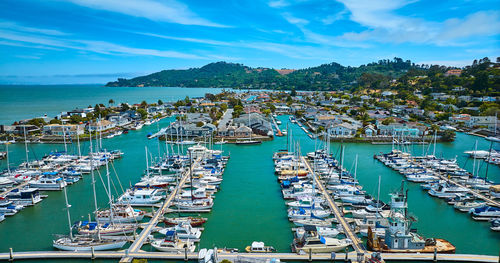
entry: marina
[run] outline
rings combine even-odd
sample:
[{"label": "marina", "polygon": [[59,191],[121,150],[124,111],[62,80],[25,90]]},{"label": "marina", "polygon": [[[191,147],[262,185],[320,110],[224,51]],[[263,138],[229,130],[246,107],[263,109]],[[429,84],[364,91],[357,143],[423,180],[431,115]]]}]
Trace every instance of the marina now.
[{"label": "marina", "polygon": [[[257,240],[261,240],[277,249],[278,254],[266,254],[257,257],[280,258],[285,261],[288,260],[308,260],[308,255],[303,255],[291,254],[289,249],[292,242],[292,238],[290,235],[290,228],[287,230],[282,227],[288,228],[289,224],[286,219],[274,220],[273,224],[280,225],[278,229],[282,229],[282,235],[278,235],[267,239],[265,234],[263,239],[259,231],[252,230],[252,223],[248,221],[248,231],[255,232],[252,238],[252,234],[248,235],[244,240],[239,241],[240,243],[232,241],[232,238],[225,239],[224,235],[217,231],[217,229],[223,226],[217,226],[222,222],[218,216],[223,216],[216,211],[224,210],[225,209],[220,207],[229,201],[224,195],[230,194],[234,196],[235,192],[238,187],[233,183],[229,188],[226,184],[226,181],[230,182],[235,179],[234,177],[244,166],[235,167],[231,167],[236,161],[238,166],[242,160],[238,157],[240,152],[241,153],[255,150],[260,151],[263,149],[270,149],[266,158],[270,158],[274,152],[283,147],[286,143],[286,136],[281,139],[275,137],[275,141],[266,142],[258,146],[249,146],[236,146],[228,145],[223,147],[225,151],[231,152],[231,160],[228,164],[228,169],[224,180],[221,185],[225,189],[218,194],[217,202],[214,203],[214,211],[208,213],[206,217],[208,222],[204,225],[204,232],[200,240],[200,247],[211,247],[212,242],[219,247],[236,247],[240,248],[240,251],[244,251],[244,247]],[[136,252],[131,251],[134,242],[126,252],[101,252],[95,251],[95,257],[98,258],[110,257],[117,258],[127,257],[125,253],[129,253],[128,256],[136,258],[170,258],[180,260],[184,259],[184,254],[183,253],[172,255],[160,252],[141,252],[137,250]],[[302,132],[303,130],[299,128],[299,129],[292,127],[295,125],[290,125],[290,130],[293,130],[293,135],[300,141],[303,154],[316,151],[315,142]],[[340,208],[331,198],[324,195],[327,190],[321,190],[323,186],[321,181],[316,181],[315,183],[317,187],[321,192],[322,197],[328,202],[328,208],[334,212],[336,218],[344,218],[341,214],[345,212],[345,207]],[[352,246],[355,251],[366,252],[365,255],[369,255],[363,243],[362,238],[358,237],[354,230],[345,232],[349,239],[356,241]],[[219,259],[223,259],[225,258],[235,260],[236,257],[242,257],[249,256],[245,253],[232,253],[224,257],[224,253],[218,253]],[[381,255],[386,260],[390,260],[391,256],[395,261],[418,257],[416,255],[412,255],[396,257],[395,254]],[[277,205],[282,207],[274,212],[264,212],[271,215],[279,213],[286,218],[287,211],[282,202],[280,203],[278,199]],[[351,229],[352,220],[348,218],[345,220],[340,220],[338,223],[342,225],[342,229]],[[308,159],[301,156],[300,161],[304,163],[304,167],[302,168],[311,172],[314,165],[304,159]],[[314,254],[313,252],[312,260],[317,260],[331,258],[331,255]],[[133,132],[138,132],[137,139],[143,141],[145,137],[139,135],[149,132],[147,127],[146,130],[135,131]],[[361,184],[363,184],[362,178],[366,170],[360,167],[357,172]],[[149,145],[149,149],[154,149],[158,146],[156,140],[151,140],[150,142],[146,141]],[[123,140],[125,136],[120,136],[106,141],[106,144],[112,145],[114,140]],[[346,152],[345,162],[355,160],[354,156],[350,155],[348,149]],[[169,212],[174,214],[180,211],[176,208],[167,208],[162,212]],[[75,257],[90,258],[92,257],[91,253],[77,252],[83,254]],[[421,260],[433,260],[433,255],[424,256],[420,254]],[[143,149],[132,153],[137,157],[144,156]],[[159,207],[155,205],[154,212],[154,216],[158,215],[163,206]],[[288,116],[279,116],[284,124],[288,123]],[[188,258],[193,259],[197,258],[197,253],[188,253]],[[125,161],[129,154],[130,150],[125,149],[123,158]],[[144,166],[139,164],[136,169],[136,171],[144,171]],[[257,166],[251,162],[245,164],[250,169]],[[168,145],[168,146],[162,149],[165,154],[168,148],[171,153],[172,146]],[[352,252],[349,257],[353,259],[357,257],[356,252]],[[191,210],[191,212],[207,212],[210,210]],[[343,258],[343,253],[338,251],[337,258]],[[118,162],[114,165],[118,168],[122,166],[122,162]],[[491,260],[492,258],[487,259],[487,257],[483,258],[476,256],[480,259],[477,261],[486,260]],[[232,227],[236,230],[241,231],[242,229],[236,225]],[[458,258],[454,256],[449,256],[450,260],[458,260]],[[47,252],[56,255],[59,253],[63,254],[67,252]],[[445,255],[438,255],[438,258],[445,260]],[[272,179],[268,184],[277,186]],[[241,207],[235,211],[241,211],[236,214],[236,216],[243,211]],[[260,223],[255,225],[257,230],[261,225]],[[185,145],[185,150],[193,145]],[[184,213],[189,211],[184,209],[179,212]],[[332,144],[331,148],[338,146],[338,144]],[[268,176],[264,176],[266,181],[270,180]],[[15,252],[14,257],[20,253],[22,252]],[[337,206],[337,212],[335,212],[334,206]],[[18,251],[20,250],[14,247],[14,251]],[[376,150],[371,150],[373,155]],[[159,216],[156,220],[163,219]],[[156,158],[150,158],[152,162]],[[149,224],[145,224],[145,230]],[[148,249],[149,245],[143,245]],[[247,235],[241,233],[242,237]],[[141,247],[142,245],[133,246],[136,247]],[[162,122],[168,121],[168,119],[161,121]],[[234,210],[234,205],[230,209]],[[262,206],[260,209],[266,210]],[[218,237],[220,241],[215,241]],[[2,257],[7,255],[8,253],[4,255],[2,253]],[[129,135],[134,135],[134,133],[130,133]],[[270,190],[271,193],[276,190]],[[79,183],[74,186],[78,187]],[[470,256],[464,256],[463,258],[469,257]],[[384,148],[388,146],[380,146]],[[130,179],[134,181],[138,179]],[[274,188],[280,192],[281,190]],[[71,190],[67,193],[71,194]],[[457,249],[461,249],[459,245]],[[108,256],[113,254],[116,256]],[[149,128],[154,130],[154,127]],[[216,239],[214,235],[218,236]],[[373,179],[369,179],[373,182]],[[151,229],[155,229],[153,226]]]}]

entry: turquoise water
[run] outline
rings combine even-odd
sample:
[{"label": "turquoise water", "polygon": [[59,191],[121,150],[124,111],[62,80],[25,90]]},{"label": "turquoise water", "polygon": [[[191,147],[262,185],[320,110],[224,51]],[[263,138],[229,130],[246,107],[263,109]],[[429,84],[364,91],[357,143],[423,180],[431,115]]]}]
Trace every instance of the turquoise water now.
[{"label": "turquoise water", "polygon": [[[271,158],[274,151],[285,148],[286,138],[277,138],[273,141],[251,146],[224,145],[223,150],[231,155],[220,191],[216,195],[215,204],[211,213],[202,215],[209,218],[201,241],[201,247],[235,247],[241,250],[253,241],[263,241],[283,252],[290,251],[289,246],[292,240],[291,225],[286,218],[286,210],[274,172]],[[469,215],[458,212],[441,200],[431,197],[416,184],[409,183],[409,211],[417,217],[418,221],[415,225],[419,233],[427,237],[439,237],[451,241],[457,248],[457,253],[475,253],[497,255],[500,247],[500,235],[489,230],[488,223],[473,221]],[[0,223],[0,252],[7,252],[9,247],[13,247],[15,251],[38,250],[52,250],[52,234],[63,234],[67,232],[67,220],[63,209],[64,201],[63,192],[48,192],[49,197],[36,206],[28,208]],[[351,144],[345,144],[345,167],[351,168],[357,153],[359,160],[357,176],[360,182],[370,194],[376,195],[378,175],[382,176],[381,196],[384,201],[388,201],[388,193],[399,187],[403,177],[374,159],[373,155],[380,152],[388,152],[392,145]],[[124,187],[139,180],[145,166],[144,145],[154,156],[158,155],[158,145],[156,140],[147,140],[146,135],[157,130],[156,124],[112,139],[103,140],[103,145],[110,149],[120,149],[125,152],[123,159],[116,161],[114,166]],[[86,176],[80,182],[68,187],[68,197],[71,204],[72,220],[86,219],[93,209],[90,178]],[[451,158],[458,156],[458,162],[463,165],[467,159],[462,155],[463,151],[470,150],[478,139],[478,149],[488,149],[490,143],[481,138],[458,133],[456,142],[437,144],[436,155]],[[303,153],[314,150],[315,144],[297,125],[292,125],[288,128],[300,142]],[[63,150],[63,145],[35,144],[30,146],[30,159],[37,158],[53,150]],[[24,144],[14,144],[9,147],[11,162],[18,164],[24,160]],[[500,168],[489,165],[489,178],[500,183]],[[98,178],[99,206],[104,207],[106,198]],[[160,128],[167,126],[171,119],[165,119],[160,122]],[[332,143],[332,152],[337,153],[340,143]],[[284,128],[289,119],[285,116],[279,116]],[[421,154],[421,146],[416,146],[412,149],[415,154]],[[69,150],[76,153],[76,145],[70,145]],[[1,160],[0,167],[5,168],[6,162]],[[470,170],[473,164],[469,159],[467,166]],[[84,142],[82,148],[88,149],[88,142]],[[483,166],[479,175],[484,175],[485,167]],[[160,151],[165,151],[162,143]],[[30,111],[32,115],[40,112]]]},{"label": "turquoise water", "polygon": [[160,99],[165,102],[183,99],[187,96],[192,97],[202,97],[207,93],[219,93],[223,90],[219,88],[191,88],[169,87],[145,87],[141,88],[119,87],[106,87],[99,85],[6,85],[0,85],[0,124],[11,124],[15,121],[43,116],[45,113],[50,117],[54,117],[62,111],[68,111],[78,108],[86,107],[90,105],[101,104],[108,105],[108,100],[113,99],[115,104],[126,102],[132,104],[141,102],[144,100],[150,103],[156,102]]}]

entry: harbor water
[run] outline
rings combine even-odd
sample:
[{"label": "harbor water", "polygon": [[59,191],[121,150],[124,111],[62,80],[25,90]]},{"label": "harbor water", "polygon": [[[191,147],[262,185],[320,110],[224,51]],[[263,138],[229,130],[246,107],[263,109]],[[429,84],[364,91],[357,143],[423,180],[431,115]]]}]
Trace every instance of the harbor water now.
[{"label": "harbor water", "polygon": [[[274,172],[272,158],[273,152],[286,148],[286,137],[277,137],[272,141],[264,142],[259,145],[240,146],[227,144],[222,146],[225,154],[230,154],[230,159],[225,171],[221,189],[216,195],[211,213],[201,215],[208,218],[200,243],[201,247],[220,247],[237,248],[241,251],[254,241],[262,241],[274,247],[280,252],[289,252],[292,239],[291,226],[286,215],[286,210]],[[500,234],[489,230],[489,223],[475,221],[466,213],[458,212],[442,200],[429,196],[418,184],[407,183],[409,191],[409,210],[418,220],[412,227],[425,237],[436,237],[448,240],[456,246],[458,253],[498,255],[500,246]],[[0,223],[0,252],[7,252],[11,247],[15,251],[52,250],[53,234],[67,234],[67,219],[64,212],[64,197],[62,191],[48,193],[48,197],[40,203],[24,210]],[[123,158],[115,161],[110,168],[117,192],[121,191],[116,179],[116,174],[125,188],[139,180],[146,166],[145,145],[153,157],[158,156],[158,140],[148,140],[146,135],[159,129],[155,124],[111,139],[103,139],[103,147],[109,149],[121,149],[124,153]],[[355,156],[358,156],[357,178],[369,194],[376,196],[378,176],[382,177],[381,196],[382,201],[389,201],[388,194],[400,186],[403,179],[401,175],[374,159],[373,155],[381,152],[385,153],[391,150],[392,145],[374,145],[363,143],[345,143],[344,167],[350,170],[354,167]],[[447,158],[457,158],[460,165],[472,171],[472,159],[468,159],[463,155],[463,151],[472,150],[477,139],[479,149],[484,150],[489,148],[489,142],[481,138],[457,132],[457,141],[450,143],[437,143],[435,156]],[[84,179],[68,187],[68,198],[71,205],[70,209],[73,221],[86,219],[93,210],[91,176],[84,175]],[[280,116],[282,130],[289,123],[289,132],[299,142],[303,153],[314,150],[321,142],[310,139],[297,125],[288,122],[288,116]],[[52,151],[64,150],[63,144],[33,144],[28,146],[30,160],[37,159]],[[9,149],[11,164],[19,164],[25,160],[24,144],[10,144]],[[500,183],[500,168],[491,164],[488,169],[488,179]],[[101,181],[97,176],[98,200],[101,208],[106,206],[106,199]],[[98,95],[106,98],[105,101],[82,102],[69,105],[65,109],[74,108],[75,104],[81,105],[107,102],[110,97],[119,102],[119,96]],[[332,143],[331,150],[339,159],[340,143]],[[413,155],[422,155],[422,145],[411,146]],[[23,113],[31,117],[46,113],[44,109]],[[149,93],[151,99],[147,99],[137,94],[136,102],[159,100]],[[159,128],[166,127],[174,118],[167,118],[159,122]],[[486,167],[484,163],[480,168],[479,176],[485,176]],[[76,153],[76,143],[68,146],[70,152]],[[89,146],[88,142],[83,142],[82,148],[86,154]],[[160,153],[165,153],[165,144],[160,143]],[[0,160],[1,169],[6,168],[6,160]],[[0,118],[4,120],[8,119],[4,110]],[[185,93],[195,91],[201,93],[208,92],[191,89]],[[104,169],[100,168],[100,173],[104,177]],[[433,151],[433,146],[428,150]]]}]

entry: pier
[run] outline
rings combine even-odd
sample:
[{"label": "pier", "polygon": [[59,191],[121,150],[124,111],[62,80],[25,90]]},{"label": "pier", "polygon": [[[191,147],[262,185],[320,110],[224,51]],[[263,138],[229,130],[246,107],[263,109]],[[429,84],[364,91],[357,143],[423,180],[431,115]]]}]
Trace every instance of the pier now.
[{"label": "pier", "polygon": [[317,186],[327,201],[331,209],[334,213],[337,220],[342,226],[344,232],[348,238],[352,240],[352,246],[356,253],[361,253],[366,255],[367,251],[364,247],[360,239],[357,237],[344,217],[341,211],[330,195],[329,195],[321,181],[317,177],[306,158],[301,157],[303,161],[313,178]]},{"label": "pier", "polygon": [[179,183],[164,202],[147,224],[147,226],[143,229],[139,235],[132,244],[126,251],[127,252],[125,256],[121,258],[120,262],[131,262],[134,257],[132,254],[138,252],[143,245],[145,241],[152,231],[156,226],[158,222],[166,212],[171,203],[174,198],[182,188],[184,184],[192,170],[198,163],[201,160],[197,158],[189,169],[185,171],[183,176],[179,182]]},{"label": "pier", "polygon": [[273,117],[270,118],[273,120],[273,125],[274,123],[277,132],[277,136],[281,136],[279,137],[283,136],[283,135],[280,129],[278,124],[277,123],[275,118]]},{"label": "pier", "polygon": [[29,181],[25,181],[27,182],[24,182],[16,186],[10,188],[6,190],[1,193],[0,192],[0,197],[4,197],[9,193],[17,189],[20,189],[26,186],[31,182]]}]

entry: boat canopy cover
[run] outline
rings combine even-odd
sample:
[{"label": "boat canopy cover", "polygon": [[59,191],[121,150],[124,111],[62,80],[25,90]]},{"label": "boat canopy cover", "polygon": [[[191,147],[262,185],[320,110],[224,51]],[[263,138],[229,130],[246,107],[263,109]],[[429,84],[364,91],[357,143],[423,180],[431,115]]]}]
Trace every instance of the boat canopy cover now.
[{"label": "boat canopy cover", "polygon": [[86,226],[86,224],[87,226],[89,222],[87,221],[82,221],[80,225],[82,227]]},{"label": "boat canopy cover", "polygon": [[322,236],[320,236],[320,241],[321,243],[326,244],[326,239]]},{"label": "boat canopy cover", "polygon": [[175,235],[175,231],[171,230],[167,231],[165,235],[168,236],[174,236]]},{"label": "boat canopy cover", "polygon": [[57,172],[45,172],[43,173],[41,174],[43,175],[57,175]]},{"label": "boat canopy cover", "polygon": [[304,214],[307,212],[302,208],[299,209],[299,214],[303,215]]},{"label": "boat canopy cover", "polygon": [[317,231],[317,230],[316,226],[312,225],[304,225],[304,230],[308,232],[310,232]]}]

